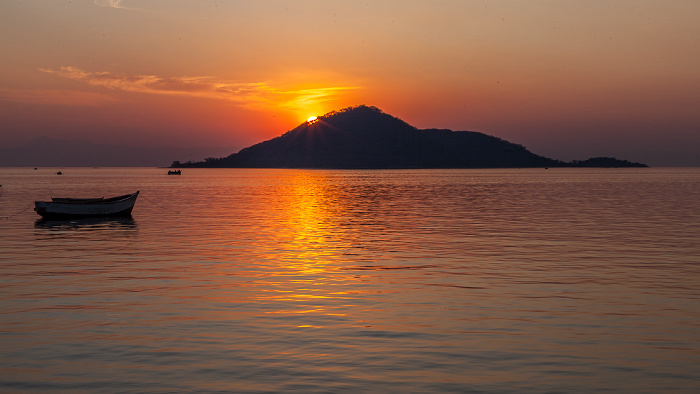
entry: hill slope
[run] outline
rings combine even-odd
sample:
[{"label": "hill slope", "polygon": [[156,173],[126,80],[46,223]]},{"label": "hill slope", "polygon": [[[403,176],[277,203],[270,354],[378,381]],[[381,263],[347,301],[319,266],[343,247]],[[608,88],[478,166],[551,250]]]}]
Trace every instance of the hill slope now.
[{"label": "hill slope", "polygon": [[278,137],[249,147],[227,157],[199,162],[173,163],[172,167],[232,167],[261,168],[325,168],[348,169],[418,168],[499,168],[565,166],[569,164],[534,154],[520,145],[478,132],[437,129],[418,129],[399,119],[387,114],[376,108],[363,105],[329,113],[312,122],[306,122]]}]

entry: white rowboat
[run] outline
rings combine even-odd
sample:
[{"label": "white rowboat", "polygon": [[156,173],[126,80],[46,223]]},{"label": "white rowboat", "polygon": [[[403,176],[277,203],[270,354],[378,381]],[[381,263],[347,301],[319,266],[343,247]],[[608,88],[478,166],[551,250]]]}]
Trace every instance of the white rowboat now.
[{"label": "white rowboat", "polygon": [[36,201],[34,210],[45,219],[58,219],[111,216],[130,216],[139,192],[110,198],[52,198],[52,201]]}]

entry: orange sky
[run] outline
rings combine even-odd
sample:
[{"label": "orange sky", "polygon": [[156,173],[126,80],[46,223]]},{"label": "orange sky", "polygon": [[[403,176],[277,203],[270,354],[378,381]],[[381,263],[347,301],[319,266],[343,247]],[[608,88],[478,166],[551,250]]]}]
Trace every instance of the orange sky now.
[{"label": "orange sky", "polygon": [[0,147],[18,146],[40,135],[133,145],[229,146],[238,149],[287,132],[312,115],[361,104],[373,105],[418,127],[479,131],[522,144],[535,153],[563,160],[584,159],[593,156],[611,156],[658,165],[700,165],[700,23],[700,2],[694,0],[654,1],[386,1],[358,2],[322,0],[284,1],[33,0],[0,3],[0,119]]}]

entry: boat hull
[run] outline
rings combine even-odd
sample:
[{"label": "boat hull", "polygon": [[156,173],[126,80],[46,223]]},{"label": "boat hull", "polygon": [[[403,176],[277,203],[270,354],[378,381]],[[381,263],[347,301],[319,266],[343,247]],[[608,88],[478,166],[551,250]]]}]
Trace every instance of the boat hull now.
[{"label": "boat hull", "polygon": [[39,201],[35,202],[35,206],[34,210],[41,216],[46,219],[62,219],[115,216],[119,217],[130,216],[139,192],[131,194],[107,199],[56,199],[60,201],[45,202]]}]

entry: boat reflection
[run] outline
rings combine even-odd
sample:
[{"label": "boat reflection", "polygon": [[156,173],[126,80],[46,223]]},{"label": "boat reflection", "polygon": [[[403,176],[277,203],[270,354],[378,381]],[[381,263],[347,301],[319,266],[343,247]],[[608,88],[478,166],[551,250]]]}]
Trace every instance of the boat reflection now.
[{"label": "boat reflection", "polygon": [[136,229],[137,225],[135,221],[132,217],[118,217],[100,217],[59,220],[52,220],[40,219],[35,222],[35,228],[40,229],[59,230],[104,229]]}]

